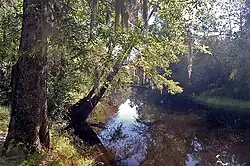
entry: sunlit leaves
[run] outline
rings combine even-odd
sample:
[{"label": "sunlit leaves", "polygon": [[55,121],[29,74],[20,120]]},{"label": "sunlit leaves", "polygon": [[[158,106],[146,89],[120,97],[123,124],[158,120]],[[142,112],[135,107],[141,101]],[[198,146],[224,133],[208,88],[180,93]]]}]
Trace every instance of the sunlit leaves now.
[{"label": "sunlit leaves", "polygon": [[[167,87],[170,92],[181,92],[180,86],[169,78],[171,77],[170,64],[178,62],[178,55],[185,53],[187,49],[185,45],[185,31],[186,23],[184,17],[184,11],[192,4],[188,1],[174,0],[175,1],[156,0],[148,0],[149,12],[155,9],[152,17],[153,23],[147,26],[144,25],[143,16],[141,6],[137,13],[136,22],[128,26],[121,25],[120,22],[117,24],[114,1],[100,1],[96,7],[96,20],[92,21],[93,8],[89,5],[89,1],[85,0],[80,1],[72,0],[67,4],[66,0],[61,2],[66,4],[62,13],[51,13],[51,27],[48,32],[52,34],[48,40],[48,54],[49,62],[48,67],[49,71],[49,92],[51,99],[56,100],[57,108],[60,102],[63,102],[75,93],[84,93],[93,86],[99,88],[107,83],[107,77],[113,70],[113,66],[117,61],[121,61],[120,71],[114,81],[107,84],[114,85],[118,82],[125,83],[132,83],[133,79],[133,70],[139,67],[143,68],[147,77],[159,88]],[[21,1],[16,1],[15,8],[4,6],[5,10],[0,10],[0,18],[3,25],[0,30],[0,36],[5,40],[1,40],[0,53],[2,57],[8,58],[5,63],[0,64],[13,63],[12,57],[16,57],[20,38],[20,20]],[[109,21],[106,20],[107,8],[109,12]],[[67,96],[64,99],[63,95]],[[5,36],[3,30],[5,30]]]},{"label": "sunlit leaves", "polygon": [[195,46],[196,49],[200,51],[198,52],[204,53],[202,54],[212,55],[212,53],[209,49],[209,46],[202,45],[200,46]]}]

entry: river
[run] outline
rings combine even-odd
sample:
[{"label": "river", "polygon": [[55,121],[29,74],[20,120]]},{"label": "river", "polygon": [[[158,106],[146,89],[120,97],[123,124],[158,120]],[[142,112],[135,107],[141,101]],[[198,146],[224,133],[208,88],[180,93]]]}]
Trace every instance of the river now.
[{"label": "river", "polygon": [[182,102],[179,102],[181,107],[171,108],[168,107],[169,102],[164,95],[157,93],[153,93],[146,91],[142,92],[138,92],[129,95],[123,104],[118,105],[118,112],[110,118],[105,128],[100,132],[99,137],[103,143],[111,153],[114,153],[119,164],[123,166],[136,166],[140,165],[151,166],[211,166],[219,165],[238,166],[250,166],[250,118],[249,113],[245,112],[239,113],[236,111],[214,110],[196,107],[193,108],[189,106],[185,107]]}]

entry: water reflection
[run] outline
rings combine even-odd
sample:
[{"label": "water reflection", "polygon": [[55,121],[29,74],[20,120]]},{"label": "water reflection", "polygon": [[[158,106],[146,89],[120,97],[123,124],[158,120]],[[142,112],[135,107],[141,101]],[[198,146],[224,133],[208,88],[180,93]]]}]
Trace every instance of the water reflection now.
[{"label": "water reflection", "polygon": [[138,106],[136,105],[134,105],[132,104],[130,99],[127,99],[129,100],[125,100],[127,101],[119,106],[119,110],[117,115],[117,119],[118,118],[123,121],[129,121],[131,124],[131,120],[133,123],[136,119],[137,118],[138,118],[137,110]]},{"label": "water reflection", "polygon": [[[129,98],[127,101],[119,106],[119,110],[116,116],[109,121],[105,129],[99,135],[104,144],[105,145],[114,151],[117,157],[117,160],[121,162],[122,165],[139,165],[141,160],[143,160],[143,158],[142,154],[146,154],[146,150],[145,143],[146,137],[136,130],[135,129],[136,119],[138,118],[137,109],[138,111],[138,106],[133,104]],[[140,125],[141,128],[144,125]]]},{"label": "water reflection", "polygon": [[[248,129],[249,124],[245,124],[245,128],[240,130],[232,127],[232,125],[219,125],[212,127],[208,121],[209,114],[203,115],[192,112],[178,111],[157,108],[151,104],[132,98],[120,105],[118,113],[108,122],[106,127],[100,134],[101,139],[106,146],[114,151],[121,165],[132,166],[142,165],[157,166],[181,166],[179,165],[196,166],[200,165],[203,166],[215,166],[217,160],[215,156],[220,153],[220,158],[224,163],[228,163],[229,166],[237,166],[250,165],[250,133]],[[238,126],[236,123],[234,120],[234,126]]]}]

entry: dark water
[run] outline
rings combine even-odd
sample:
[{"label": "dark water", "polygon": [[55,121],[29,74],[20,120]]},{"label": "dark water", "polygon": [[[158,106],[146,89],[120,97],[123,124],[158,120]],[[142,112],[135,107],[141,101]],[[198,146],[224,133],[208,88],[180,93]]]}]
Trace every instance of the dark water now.
[{"label": "dark water", "polygon": [[[115,153],[117,159],[121,165],[128,166],[146,165],[153,166],[181,166],[185,165],[190,166],[213,166],[217,165],[240,166],[250,166],[250,119],[248,113],[238,113],[219,110],[191,109],[171,109],[166,106],[166,100],[161,100],[156,104],[147,100],[155,96],[149,94],[144,98],[136,99],[133,97],[128,98],[124,103],[120,105],[118,113],[110,119],[105,128],[99,135],[104,145]],[[221,163],[216,163],[220,159]],[[216,156],[220,155],[219,159]]]}]

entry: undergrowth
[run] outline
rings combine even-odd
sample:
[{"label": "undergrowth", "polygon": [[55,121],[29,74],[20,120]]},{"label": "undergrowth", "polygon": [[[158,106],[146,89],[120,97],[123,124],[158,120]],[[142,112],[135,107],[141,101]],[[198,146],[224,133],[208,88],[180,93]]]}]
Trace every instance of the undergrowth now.
[{"label": "undergrowth", "polygon": [[8,125],[10,118],[9,108],[6,106],[0,106],[0,131],[5,132],[7,132],[8,128]]},{"label": "undergrowth", "polygon": [[[22,149],[18,148],[14,148],[10,151],[6,157],[4,157],[0,158],[0,165],[3,164],[8,166],[10,165],[17,166],[15,165],[22,166],[89,166],[94,165],[94,160],[89,157],[83,156],[74,146],[69,139],[66,134],[60,134],[56,132],[53,128],[50,132],[51,144],[49,151],[42,151],[38,153],[33,153],[28,155],[28,156],[25,161],[24,159]],[[8,107],[0,106],[0,131],[3,132],[7,132],[10,116]]]},{"label": "undergrowth", "polygon": [[70,140],[68,139],[66,135],[60,135],[52,131],[51,136],[51,147],[49,151],[47,152],[42,152],[29,155],[27,159],[19,164],[21,166],[71,166],[89,166],[93,165],[94,161],[89,157],[82,156],[72,144]]},{"label": "undergrowth", "polygon": [[250,109],[250,101],[246,101],[232,98],[222,96],[218,96],[210,92],[208,93],[205,92],[200,95],[195,97],[195,100],[203,104],[213,107],[220,108],[233,109],[246,110]]}]

